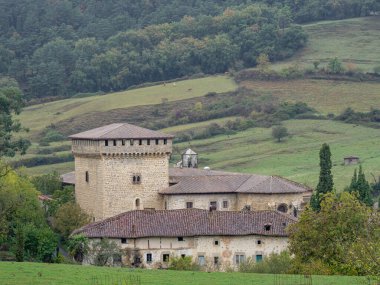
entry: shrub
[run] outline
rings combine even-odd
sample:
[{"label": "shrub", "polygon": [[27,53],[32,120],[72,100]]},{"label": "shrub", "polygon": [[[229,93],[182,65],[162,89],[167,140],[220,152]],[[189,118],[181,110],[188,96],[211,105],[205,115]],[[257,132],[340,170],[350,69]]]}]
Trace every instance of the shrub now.
[{"label": "shrub", "polygon": [[41,141],[46,142],[52,142],[65,140],[65,136],[60,133],[57,131],[52,129],[48,129],[45,134]]},{"label": "shrub", "polygon": [[169,269],[174,270],[197,271],[201,269],[200,268],[199,265],[193,262],[191,256],[186,256],[184,257],[172,257],[170,260]]},{"label": "shrub", "polygon": [[281,139],[289,135],[288,132],[287,128],[283,126],[276,126],[272,128],[272,134],[273,138],[277,139],[278,142],[281,142]]},{"label": "shrub", "polygon": [[292,259],[288,251],[284,251],[279,254],[273,253],[271,254],[261,262],[256,262],[251,258],[249,258],[239,266],[239,271],[249,273],[257,273],[280,274],[284,274],[289,273],[292,267]]}]

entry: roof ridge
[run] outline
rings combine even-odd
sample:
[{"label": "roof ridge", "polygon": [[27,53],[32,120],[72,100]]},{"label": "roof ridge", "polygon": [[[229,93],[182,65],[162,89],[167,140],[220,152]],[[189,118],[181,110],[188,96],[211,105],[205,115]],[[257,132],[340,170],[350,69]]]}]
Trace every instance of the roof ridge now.
[{"label": "roof ridge", "polygon": [[249,180],[252,176],[253,175],[246,175],[248,176],[247,179],[244,180],[234,191],[234,192],[238,192],[240,187]]},{"label": "roof ridge", "polygon": [[120,128],[126,124],[128,123],[115,123],[113,124],[119,125],[119,126],[102,134],[101,136],[103,136]]}]

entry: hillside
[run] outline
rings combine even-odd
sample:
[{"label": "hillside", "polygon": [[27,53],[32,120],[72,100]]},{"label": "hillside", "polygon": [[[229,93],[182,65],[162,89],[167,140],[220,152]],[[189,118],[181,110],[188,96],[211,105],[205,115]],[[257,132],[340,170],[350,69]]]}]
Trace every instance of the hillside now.
[{"label": "hillside", "polygon": [[309,40],[305,48],[289,59],[273,65],[273,68],[279,69],[296,64],[302,67],[309,68],[313,68],[313,61],[319,61],[321,66],[326,66],[330,58],[338,57],[350,70],[359,69],[366,72],[373,72],[373,68],[380,65],[380,28],[380,16],[372,16],[372,17],[348,19],[337,21],[325,21],[302,25],[309,36]]}]

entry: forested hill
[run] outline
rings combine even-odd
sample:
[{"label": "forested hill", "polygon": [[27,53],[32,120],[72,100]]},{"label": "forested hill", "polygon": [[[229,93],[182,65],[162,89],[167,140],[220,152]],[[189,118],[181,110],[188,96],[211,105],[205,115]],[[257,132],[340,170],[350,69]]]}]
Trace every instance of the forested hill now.
[{"label": "forested hill", "polygon": [[28,97],[59,97],[70,96],[77,93],[119,90],[144,82],[166,80],[196,73],[206,73],[211,74],[225,71],[229,69],[255,66],[257,57],[261,54],[266,54],[272,62],[290,56],[305,44],[306,37],[302,29],[293,24],[322,19],[334,19],[367,15],[378,9],[379,0],[344,0],[336,1],[314,0],[261,1],[239,0],[193,0],[147,0],[143,1],[129,0],[0,0],[0,76],[8,76],[16,79]]}]

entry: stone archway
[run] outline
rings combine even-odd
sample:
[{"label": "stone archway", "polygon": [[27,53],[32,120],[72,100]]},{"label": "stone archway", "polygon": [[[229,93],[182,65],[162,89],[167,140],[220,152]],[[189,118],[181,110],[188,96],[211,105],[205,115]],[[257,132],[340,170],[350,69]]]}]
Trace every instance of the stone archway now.
[{"label": "stone archway", "polygon": [[277,211],[284,213],[287,213],[288,212],[288,208],[287,204],[283,203],[281,204],[277,207]]}]

